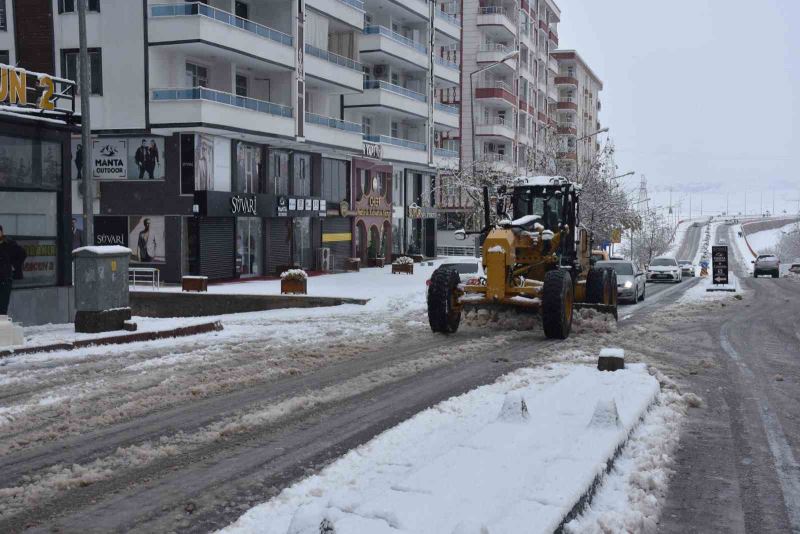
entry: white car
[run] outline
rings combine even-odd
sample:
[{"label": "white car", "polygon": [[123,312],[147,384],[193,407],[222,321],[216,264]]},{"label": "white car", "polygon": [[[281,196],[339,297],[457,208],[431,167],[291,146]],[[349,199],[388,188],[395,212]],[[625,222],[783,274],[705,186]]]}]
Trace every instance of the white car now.
[{"label": "white car", "polygon": [[660,256],[653,259],[647,268],[647,282],[664,281],[668,281],[678,283],[682,282],[682,270],[675,257]]}]

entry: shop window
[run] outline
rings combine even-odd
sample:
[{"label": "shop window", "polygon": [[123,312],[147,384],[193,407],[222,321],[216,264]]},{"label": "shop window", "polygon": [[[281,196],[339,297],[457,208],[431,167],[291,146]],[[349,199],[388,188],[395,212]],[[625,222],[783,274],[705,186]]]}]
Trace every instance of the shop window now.
[{"label": "shop window", "polygon": [[234,189],[236,192],[251,193],[264,193],[266,188],[262,185],[261,174],[261,147],[245,143],[237,143],[236,152],[236,162],[235,185]]},{"label": "shop window", "polygon": [[[58,13],[77,13],[77,8],[78,0],[58,0]],[[87,0],[87,11],[100,12],[100,0]]]},{"label": "shop window", "polygon": [[0,50],[0,63],[5,64],[10,64],[10,55],[8,50]]},{"label": "shop window", "polygon": [[275,195],[280,195],[285,196],[289,194],[289,153],[282,151],[276,151],[274,150],[270,152],[269,168],[270,186]]},{"label": "shop window", "polygon": [[[91,48],[88,50],[90,62],[89,76],[90,94],[95,95],[103,95],[102,64],[102,56],[100,48]],[[61,52],[61,73],[62,77],[72,80],[79,80],[79,51],[76,49],[63,49]]]},{"label": "shop window", "polygon": [[293,175],[292,194],[302,196],[311,196],[311,156],[304,154],[294,154],[293,165]]},{"label": "shop window", "polygon": [[322,160],[322,196],[325,200],[333,202],[339,202],[347,199],[347,165],[346,161],[324,158]]},{"label": "shop window", "polygon": [[293,251],[293,259],[294,263],[305,269],[311,269],[314,267],[313,262],[313,253],[311,241],[311,217],[298,217],[293,219],[292,245]]},{"label": "shop window", "polygon": [[14,188],[27,188],[60,189],[62,173],[62,156],[61,143],[20,137],[0,136],[0,186]]},{"label": "shop window", "polygon": [[264,241],[262,230],[262,218],[244,217],[237,219],[236,246],[236,272],[243,277],[251,277],[260,275],[263,261]]},{"label": "shop window", "polygon": [[190,195],[194,193],[195,189],[194,169],[195,161],[195,143],[194,134],[181,134],[180,139],[180,156],[181,166],[180,170],[181,184],[181,195]]}]

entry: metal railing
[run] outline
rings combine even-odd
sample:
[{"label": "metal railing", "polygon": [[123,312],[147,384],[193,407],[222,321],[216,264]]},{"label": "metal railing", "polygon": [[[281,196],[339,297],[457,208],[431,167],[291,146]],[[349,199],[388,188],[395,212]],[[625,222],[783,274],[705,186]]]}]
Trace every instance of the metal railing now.
[{"label": "metal railing", "polygon": [[388,82],[377,80],[365,80],[363,86],[364,89],[380,89],[389,91],[413,99],[423,102],[427,102],[427,96],[423,94]]},{"label": "metal railing", "polygon": [[444,67],[447,68],[458,71],[459,69],[459,64],[451,62],[446,59],[439,56],[435,56],[435,63]]},{"label": "metal railing", "polygon": [[291,107],[270,102],[242,96],[203,87],[196,87],[192,88],[177,88],[157,89],[151,90],[151,101],[202,100],[219,103],[268,114],[285,117],[293,118],[293,111]]},{"label": "metal railing", "polygon": [[459,107],[436,102],[434,106],[436,110],[438,110],[449,114],[453,114],[458,115],[460,111]]},{"label": "metal railing", "polygon": [[427,150],[427,143],[419,142],[409,140],[382,135],[364,135],[364,140],[371,142],[384,143],[411,149],[424,151]]},{"label": "metal railing", "polygon": [[377,34],[387,37],[399,43],[414,49],[422,53],[427,53],[427,48],[426,46],[393,31],[383,26],[374,25],[372,26],[367,26],[363,29],[363,33],[368,35]]},{"label": "metal railing", "polygon": [[338,0],[343,3],[351,6],[363,11],[365,10],[364,6],[364,2],[360,0]]},{"label": "metal railing", "polygon": [[324,126],[341,130],[360,134],[363,132],[363,128],[361,124],[341,120],[312,113],[306,112],[305,115],[305,122]]},{"label": "metal railing", "polygon": [[445,12],[439,9],[436,14],[437,17],[440,17],[461,28],[461,21],[455,16]]},{"label": "metal railing", "polygon": [[562,95],[558,95],[559,102],[563,102],[576,103],[576,99],[574,97],[570,96]]},{"label": "metal railing", "polygon": [[350,58],[345,57],[329,51],[321,49],[307,43],[305,45],[305,50],[306,54],[316,57],[335,64],[361,72],[364,65]]},{"label": "metal railing", "polygon": [[497,14],[502,15],[507,17],[507,11],[505,7],[499,6],[483,6],[479,7],[478,14]]},{"label": "metal railing", "polygon": [[497,88],[502,89],[508,92],[513,94],[511,87],[508,83],[498,80],[494,81],[488,80],[490,81],[485,81],[478,87],[479,89],[492,88]]},{"label": "metal railing", "polygon": [[479,52],[497,52],[508,53],[512,50],[508,46],[500,43],[482,43],[479,48]]},{"label": "metal railing", "polygon": [[513,121],[506,118],[496,116],[494,117],[485,117],[480,119],[477,123],[478,125],[487,126],[501,126],[510,128],[514,129]]},{"label": "metal railing", "polygon": [[437,256],[455,256],[476,257],[476,246],[474,245],[468,246],[437,246]]},{"label": "metal railing", "polygon": [[512,163],[513,161],[510,155],[495,153],[486,153],[478,155],[481,160],[488,162],[501,162]]},{"label": "metal railing", "polygon": [[266,38],[288,46],[293,46],[293,37],[287,34],[252,21],[238,17],[230,13],[199,2],[177,4],[162,4],[152,5],[150,11],[150,17],[187,16],[203,16],[214,20]]},{"label": "metal railing", "polygon": [[443,148],[434,148],[434,155],[436,156],[450,158],[458,158],[459,154],[458,150],[449,149]]}]

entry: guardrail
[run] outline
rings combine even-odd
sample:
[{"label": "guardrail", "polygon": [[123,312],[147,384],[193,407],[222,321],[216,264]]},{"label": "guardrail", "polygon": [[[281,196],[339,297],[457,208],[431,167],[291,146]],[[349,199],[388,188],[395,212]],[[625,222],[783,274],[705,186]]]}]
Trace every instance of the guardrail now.
[{"label": "guardrail", "polygon": [[150,17],[157,17],[198,16],[203,16],[224,24],[261,36],[288,46],[293,46],[293,37],[287,34],[258,23],[242,18],[217,8],[212,7],[200,2],[172,4],[160,4],[152,5],[150,11]]},{"label": "guardrail", "polygon": [[363,86],[364,89],[380,89],[389,91],[410,98],[423,102],[427,102],[427,96],[423,94],[403,87],[379,80],[365,80]]},{"label": "guardrail", "polygon": [[155,89],[151,91],[151,101],[160,101],[204,100],[223,104],[283,117],[293,117],[293,111],[291,107],[229,93],[203,87],[196,87],[192,88],[169,88]]},{"label": "guardrail", "polygon": [[437,102],[435,105],[435,109],[442,111],[449,114],[453,114],[457,115],[460,111],[459,107],[445,104]]},{"label": "guardrail", "polygon": [[411,149],[425,151],[427,147],[426,143],[419,142],[382,135],[365,135],[364,140],[371,142],[384,143]]},{"label": "guardrail", "polygon": [[307,43],[305,45],[305,51],[307,54],[344,67],[360,72],[364,69],[362,64],[350,58],[345,57],[329,51],[321,49]]},{"label": "guardrail", "polygon": [[305,115],[305,122],[324,126],[341,130],[360,134],[363,132],[363,128],[361,124],[341,120],[334,118],[306,112]]},{"label": "guardrail", "polygon": [[393,31],[383,26],[375,25],[371,26],[367,26],[363,29],[363,33],[368,35],[377,34],[387,37],[399,43],[414,49],[425,54],[427,53],[427,47]]}]

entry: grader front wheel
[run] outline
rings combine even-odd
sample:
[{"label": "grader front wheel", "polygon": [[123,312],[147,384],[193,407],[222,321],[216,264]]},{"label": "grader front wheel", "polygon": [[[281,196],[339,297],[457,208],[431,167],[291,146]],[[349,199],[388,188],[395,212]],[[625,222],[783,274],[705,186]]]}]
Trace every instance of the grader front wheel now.
[{"label": "grader front wheel", "polygon": [[461,309],[457,306],[458,288],[461,279],[455,270],[439,268],[432,274],[428,295],[428,316],[430,326],[433,332],[446,333],[453,333],[457,331],[460,323]]},{"label": "grader front wheel", "polygon": [[553,339],[566,339],[570,334],[573,315],[574,294],[571,275],[567,272],[562,270],[554,270],[546,273],[542,290],[542,305],[541,310],[543,329],[546,337]]}]

